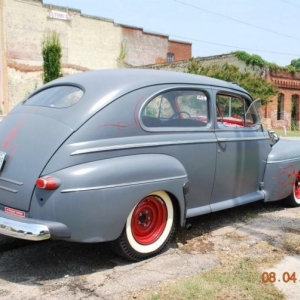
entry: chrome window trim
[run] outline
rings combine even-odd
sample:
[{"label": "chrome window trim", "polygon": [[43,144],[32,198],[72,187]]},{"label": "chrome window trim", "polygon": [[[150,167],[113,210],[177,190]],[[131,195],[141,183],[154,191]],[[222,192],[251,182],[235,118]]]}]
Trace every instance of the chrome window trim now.
[{"label": "chrome window trim", "polygon": [[[142,105],[138,113],[138,117],[139,123],[142,129],[147,132],[176,132],[197,131],[205,131],[208,129],[212,128],[212,124],[213,124],[211,115],[210,117],[209,115],[210,111],[210,99],[212,98],[210,93],[207,91],[211,89],[211,87],[209,86],[200,86],[197,84],[193,84],[193,86],[185,85],[179,85],[175,87],[171,87],[165,88],[155,93],[147,98]],[[142,119],[142,113],[147,104],[156,97],[162,94],[163,93],[180,90],[181,89],[195,91],[201,91],[205,93],[207,95],[208,99],[208,121],[206,126],[200,127],[148,127],[143,124]]]},{"label": "chrome window trim", "polygon": [[125,183],[116,184],[99,186],[90,187],[82,188],[65,189],[60,192],[63,193],[78,192],[85,191],[89,191],[93,190],[106,189],[124,187],[134,185],[146,184],[150,183],[154,183],[163,181],[180,179],[187,178],[187,176],[186,175],[183,175],[179,176],[169,177],[158,179],[148,180],[140,181]]}]

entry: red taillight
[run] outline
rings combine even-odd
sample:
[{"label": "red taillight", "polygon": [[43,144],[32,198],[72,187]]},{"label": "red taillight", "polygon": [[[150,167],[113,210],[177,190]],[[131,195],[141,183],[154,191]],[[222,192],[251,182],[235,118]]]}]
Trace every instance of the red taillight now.
[{"label": "red taillight", "polygon": [[43,177],[39,178],[36,181],[36,186],[42,189],[49,190],[53,190],[57,189],[60,185],[60,180],[56,178],[48,176]]}]

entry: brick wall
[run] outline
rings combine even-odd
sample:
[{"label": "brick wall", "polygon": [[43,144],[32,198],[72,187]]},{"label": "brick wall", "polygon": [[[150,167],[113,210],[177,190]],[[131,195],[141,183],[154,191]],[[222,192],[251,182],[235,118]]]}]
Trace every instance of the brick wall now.
[{"label": "brick wall", "polygon": [[190,58],[192,54],[191,51],[192,51],[191,44],[184,43],[176,41],[169,41],[168,46],[168,51],[166,52],[173,53],[174,55],[174,61],[178,61],[185,60]]}]

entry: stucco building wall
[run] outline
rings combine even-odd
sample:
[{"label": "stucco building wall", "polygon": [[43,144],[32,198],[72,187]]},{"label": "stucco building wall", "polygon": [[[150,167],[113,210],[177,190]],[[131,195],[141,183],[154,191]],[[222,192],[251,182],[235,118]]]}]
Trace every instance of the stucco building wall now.
[{"label": "stucco building wall", "polygon": [[160,35],[156,35],[144,33],[142,29],[137,29],[130,27],[123,27],[122,29],[124,40],[123,38],[123,42],[125,53],[125,61],[128,62],[134,66],[145,65],[155,63],[165,62],[166,60],[168,45],[168,40],[166,36]]},{"label": "stucco building wall", "polygon": [[[22,99],[37,87],[42,86],[42,41],[46,34],[55,30],[59,35],[62,48],[62,70],[64,75],[95,69],[115,68],[128,65],[140,65],[166,61],[169,48],[174,48],[177,56],[186,59],[191,56],[191,44],[182,42],[171,42],[167,36],[158,34],[144,32],[142,28],[136,28],[124,25],[115,24],[113,20],[82,14],[80,10],[43,4],[42,0],[0,0],[0,32],[1,36],[0,47],[1,52],[0,65],[0,112],[7,113]],[[48,17],[50,11],[58,11],[68,15],[66,20]],[[121,57],[121,46],[125,41],[127,49],[125,57]],[[120,58],[125,60],[120,63]],[[178,54],[176,49],[178,43]]]},{"label": "stucco building wall", "polygon": [[140,28],[131,27],[123,25],[122,26],[123,41],[122,41],[125,51],[125,61],[133,66],[141,66],[156,63],[163,63],[167,62],[167,54],[170,53],[173,55],[173,60],[176,61],[184,60],[191,57],[191,44],[178,41],[172,41],[168,39],[168,36],[156,33],[147,32]]}]

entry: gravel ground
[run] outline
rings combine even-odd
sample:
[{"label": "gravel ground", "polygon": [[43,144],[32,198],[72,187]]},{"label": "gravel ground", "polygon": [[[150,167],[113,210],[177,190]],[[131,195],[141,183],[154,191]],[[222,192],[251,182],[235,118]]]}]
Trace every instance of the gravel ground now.
[{"label": "gravel ground", "polygon": [[[281,252],[286,256],[280,265],[274,267],[275,272],[290,272],[290,260],[295,268],[300,280],[300,261],[296,254],[300,254],[300,229],[300,208],[285,208],[278,203],[265,204],[260,202],[224,211],[187,220],[192,224],[191,230],[179,229],[176,234],[173,241],[161,255],[139,263],[131,263],[120,258],[111,252],[107,244],[81,244],[56,241],[49,241],[36,243],[0,236],[0,299],[7,299],[111,299],[139,299],[145,291],[150,291],[163,282],[172,281],[212,268],[230,259],[248,256],[263,258],[270,255],[270,251]],[[293,287],[298,295],[300,291],[300,281],[289,286],[283,283],[279,284],[278,288],[289,290]],[[299,242],[292,250],[287,248],[286,239]],[[293,299],[294,292],[289,295],[286,291],[287,299]],[[264,246],[268,245],[268,252]]]}]

